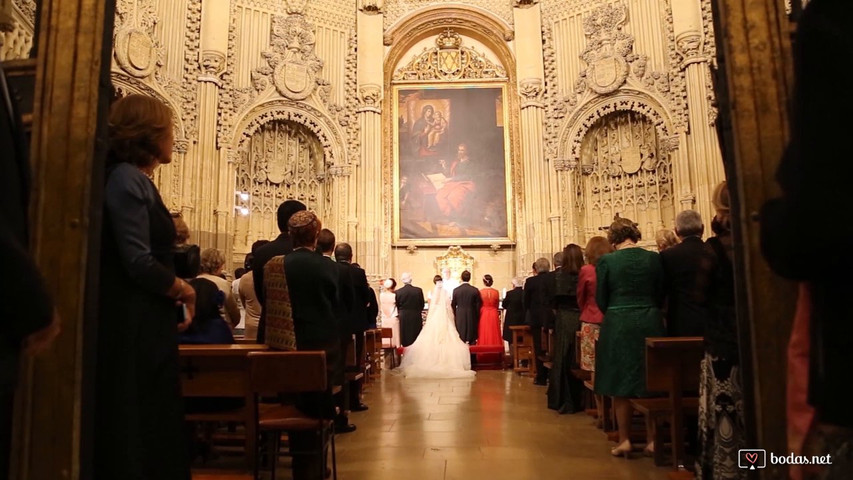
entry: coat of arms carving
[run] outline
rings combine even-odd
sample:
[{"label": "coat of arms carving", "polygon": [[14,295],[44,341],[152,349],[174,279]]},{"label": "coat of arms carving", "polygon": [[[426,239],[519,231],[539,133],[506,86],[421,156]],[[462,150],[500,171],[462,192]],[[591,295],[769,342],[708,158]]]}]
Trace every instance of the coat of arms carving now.
[{"label": "coat of arms carving", "polygon": [[117,15],[114,54],[119,67],[130,75],[137,78],[144,78],[153,74],[162,63],[161,52],[161,47],[154,38],[154,30],[159,19],[151,3],[143,2],[134,7],[125,0],[117,4]]},{"label": "coat of arms carving", "polygon": [[318,75],[322,69],[323,61],[315,55],[315,38],[313,25],[302,14],[292,14],[287,16],[277,16],[272,19],[271,42],[271,50],[262,53],[270,68],[257,69],[255,74],[270,75],[277,90],[281,95],[292,100],[302,100],[308,97],[318,88]]},{"label": "coat of arms carving", "polygon": [[627,20],[627,8],[623,3],[615,5],[605,5],[594,10],[583,20],[584,32],[588,39],[587,45],[581,56],[588,66],[586,71],[581,74],[581,82],[585,83],[588,88],[599,94],[606,94],[615,91],[625,83],[629,73],[629,64],[628,57],[632,55],[633,45],[633,37],[620,30]]},{"label": "coat of arms carving", "polygon": [[503,79],[507,77],[504,67],[492,61],[472,47],[462,46],[463,40],[461,35],[448,27],[436,37],[434,48],[426,49],[394,74],[393,79],[397,81],[424,80],[496,79]]}]

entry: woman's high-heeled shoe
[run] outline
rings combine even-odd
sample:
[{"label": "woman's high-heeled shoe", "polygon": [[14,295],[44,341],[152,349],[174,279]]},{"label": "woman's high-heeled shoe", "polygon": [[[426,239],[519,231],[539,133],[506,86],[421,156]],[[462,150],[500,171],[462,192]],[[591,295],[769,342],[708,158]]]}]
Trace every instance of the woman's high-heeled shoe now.
[{"label": "woman's high-heeled shoe", "polygon": [[647,457],[653,457],[655,452],[654,442],[649,442],[643,451],[643,455]]},{"label": "woman's high-heeled shoe", "polygon": [[629,454],[632,450],[632,446],[629,440],[625,440],[617,446],[611,449],[611,455],[618,457],[619,456],[623,456],[627,459]]}]

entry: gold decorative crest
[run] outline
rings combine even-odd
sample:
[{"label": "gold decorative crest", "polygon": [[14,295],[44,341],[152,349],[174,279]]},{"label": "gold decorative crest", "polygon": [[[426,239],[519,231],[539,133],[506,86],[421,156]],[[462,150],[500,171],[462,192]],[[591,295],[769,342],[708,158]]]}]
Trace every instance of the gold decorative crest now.
[{"label": "gold decorative crest", "polygon": [[412,59],[407,65],[395,72],[392,80],[399,81],[490,79],[502,80],[508,78],[505,69],[491,61],[483,54],[471,47],[462,46],[463,40],[460,34],[449,28],[437,36],[434,47],[426,50]]}]

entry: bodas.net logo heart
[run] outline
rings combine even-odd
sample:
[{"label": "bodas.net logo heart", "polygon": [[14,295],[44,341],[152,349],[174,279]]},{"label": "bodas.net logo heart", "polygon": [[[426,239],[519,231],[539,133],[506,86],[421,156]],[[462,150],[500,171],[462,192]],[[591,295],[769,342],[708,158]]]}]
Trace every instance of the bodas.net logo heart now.
[{"label": "bodas.net logo heart", "polygon": [[743,469],[748,469],[753,470],[758,469],[762,469],[766,467],[766,451],[762,449],[740,449],[738,452],[738,466]]}]

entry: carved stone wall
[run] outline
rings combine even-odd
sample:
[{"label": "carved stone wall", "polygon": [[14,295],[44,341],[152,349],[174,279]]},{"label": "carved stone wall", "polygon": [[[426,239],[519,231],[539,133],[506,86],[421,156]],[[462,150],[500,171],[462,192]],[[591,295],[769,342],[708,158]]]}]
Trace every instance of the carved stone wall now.
[{"label": "carved stone wall", "polygon": [[0,10],[0,22],[0,61],[29,58],[30,52],[33,46],[36,5],[35,0],[3,0]]},{"label": "carved stone wall", "polygon": [[235,249],[244,251],[254,240],[275,238],[279,234],[276,222],[276,210],[285,199],[295,199],[301,201],[313,212],[326,212],[327,196],[325,189],[326,169],[323,159],[323,150],[317,137],[307,126],[292,120],[273,119],[259,126],[246,141],[237,166],[237,191],[249,193],[248,214],[239,216],[236,223],[236,234]]},{"label": "carved stone wall", "polygon": [[[273,203],[289,198],[304,198],[312,208],[317,208],[325,224],[333,228],[348,222],[348,200],[329,202],[328,198],[349,196],[349,172],[359,153],[359,133],[355,115],[357,99],[356,69],[355,6],[345,8],[336,0],[225,0],[213,3],[199,0],[118,0],[114,43],[113,80],[119,95],[142,93],[159,98],[175,112],[176,152],[173,163],[159,168],[154,178],[169,209],[183,212],[196,242],[224,250],[229,257],[240,260],[254,240],[277,236]],[[258,174],[260,163],[248,161],[261,143],[289,131],[294,139],[311,138],[311,160],[318,163],[309,188],[287,182],[247,184],[246,173]],[[250,191],[253,208],[246,218],[238,214],[236,191]]]},{"label": "carved stone wall", "polygon": [[[198,63],[190,60],[198,55],[198,43],[200,24],[201,0],[119,0],[116,5],[112,75],[114,87],[120,96],[136,93],[157,97],[173,110],[175,122],[175,147],[172,164],[161,167],[156,172],[155,181],[167,206],[174,211],[180,211],[190,207],[181,194],[187,180],[184,176],[188,153],[197,128],[197,96],[196,92]],[[177,25],[164,24],[162,19],[167,19]],[[191,227],[194,218],[189,217]]]},{"label": "carved stone wall", "polygon": [[[643,229],[671,224],[675,211],[694,207],[708,217],[710,192],[723,173],[715,130],[716,110],[710,77],[715,52],[709,0],[686,4],[663,0],[345,0],[118,0],[112,75],[119,94],[144,93],[161,98],[176,114],[176,161],[158,170],[156,181],[169,208],[182,211],[199,243],[224,249],[238,263],[254,240],[276,236],[273,207],[286,197],[305,198],[342,240],[350,240],[376,277],[397,274],[405,265],[419,265],[425,276],[446,246],[409,250],[392,246],[392,129],[391,86],[394,82],[487,80],[506,83],[510,114],[513,206],[516,245],[466,247],[482,273],[489,269],[499,284],[528,269],[531,258],[589,237],[611,213],[637,215]],[[610,175],[614,154],[588,148],[603,142],[625,122],[641,126],[643,142],[618,150],[619,158],[641,156],[637,172]],[[465,72],[444,72],[424,47],[449,28],[461,35],[460,56],[473,60]],[[5,32],[1,55],[25,55],[31,31]],[[246,218],[237,213],[234,191],[250,191],[251,210]],[[10,0],[21,18],[34,0]],[[644,148],[657,154],[654,170],[645,169]],[[608,197],[618,186],[628,197],[619,203]],[[268,179],[273,164],[281,181]],[[257,172],[266,172],[267,180],[256,180]]]},{"label": "carved stone wall", "polygon": [[[385,28],[387,29],[392,25],[411,12],[430,6],[446,5],[449,2],[437,0],[385,0]],[[459,0],[456,4],[468,5],[480,8],[493,14],[503,19],[506,23],[511,25],[513,22],[513,0]]]},{"label": "carved stone wall", "polygon": [[585,235],[577,240],[583,245],[590,237],[602,234],[600,227],[608,226],[616,214],[632,219],[639,224],[645,241],[654,240],[654,233],[661,228],[672,228],[675,215],[673,189],[672,162],[669,153],[659,147],[656,129],[652,120],[642,114],[632,111],[610,113],[595,123],[584,138],[579,168],[574,173],[578,177],[580,214],[579,219]]},{"label": "carved stone wall", "polygon": [[[713,61],[714,35],[709,0],[687,5],[680,5],[677,19],[670,0],[629,0],[609,2],[589,2],[577,0],[543,0],[543,49],[545,64],[546,156],[556,159],[555,169],[570,171],[588,161],[583,147],[595,139],[595,128],[616,112],[642,114],[653,126],[661,149],[666,151],[670,167],[665,171],[670,185],[666,191],[667,205],[673,204],[672,212],[662,209],[662,225],[671,225],[670,217],[682,209],[697,208],[708,223],[711,212],[709,193],[722,178],[722,160],[715,131],[716,111],[710,77],[710,67]],[[601,225],[586,225],[596,216],[591,213],[594,205],[582,189],[588,181],[572,177],[579,174],[560,175],[561,211],[564,218],[584,219],[585,225],[565,225],[567,238],[582,240]],[[649,228],[657,228],[658,220],[648,220]]]}]

